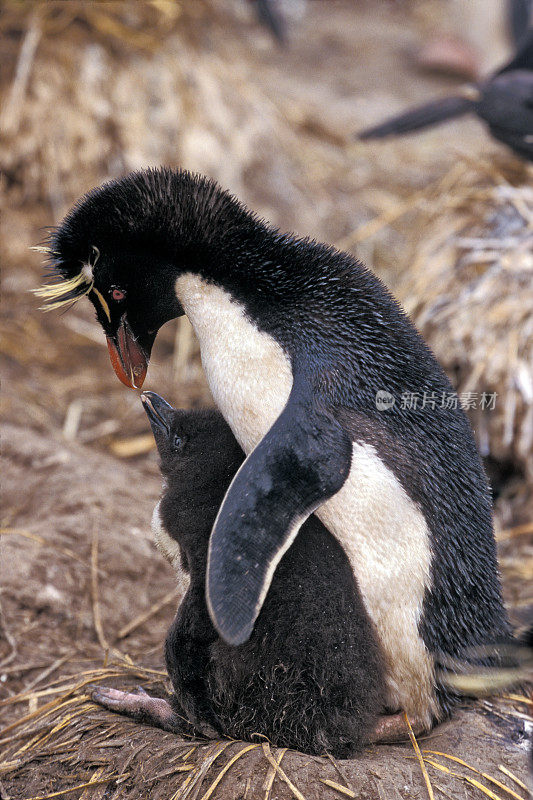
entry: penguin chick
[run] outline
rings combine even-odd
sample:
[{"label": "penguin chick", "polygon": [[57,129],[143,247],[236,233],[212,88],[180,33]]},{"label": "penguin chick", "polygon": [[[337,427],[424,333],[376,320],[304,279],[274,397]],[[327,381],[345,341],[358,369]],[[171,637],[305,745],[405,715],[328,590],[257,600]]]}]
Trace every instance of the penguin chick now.
[{"label": "penguin chick", "polygon": [[492,136],[505,144],[526,160],[533,161],[533,28],[524,37],[515,58],[485,82],[475,86],[467,86],[460,95],[447,97],[422,105],[359,133],[358,138],[362,140],[379,139],[391,135],[404,135],[472,112],[486,123]]},{"label": "penguin chick", "polygon": [[167,552],[177,545],[190,583],[166,639],[166,663],[174,690],[169,709],[161,700],[99,688],[92,697],[107,708],[127,712],[138,719],[177,732],[210,733],[248,740],[265,737],[276,746],[293,748],[311,754],[330,753],[341,759],[358,752],[372,737],[377,718],[385,703],[384,666],[375,631],[366,611],[347,558],[337,541],[315,517],[310,517],[279,564],[250,639],[238,647],[227,645],[218,635],[209,618],[205,598],[205,582],[209,538],[219,506],[233,476],[245,456],[219,412],[175,410],[155,393],[145,392],[142,397],[158,447],[166,487],[153,519],[171,540]]},{"label": "penguin chick", "polygon": [[[219,510],[209,542],[206,597],[211,618],[220,636],[229,644],[240,645],[250,637],[276,569],[306,519],[314,512],[344,549],[386,658],[388,707],[418,719],[425,730],[448,713],[453,700],[436,682],[434,653],[456,656],[466,647],[494,643],[509,632],[497,570],[489,491],[469,423],[443,370],[415,328],[380,280],[350,255],[323,244],[282,233],[262,221],[211,180],[187,172],[162,168],[136,173],[93,190],[74,207],[51,238],[51,266],[61,281],[39,290],[52,309],[87,295],[107,336],[111,359],[119,378],[130,387],[141,386],[156,333],[165,322],[186,312],[199,340],[203,366],[215,402],[247,456],[232,481]],[[382,406],[383,391],[390,402]]]}]

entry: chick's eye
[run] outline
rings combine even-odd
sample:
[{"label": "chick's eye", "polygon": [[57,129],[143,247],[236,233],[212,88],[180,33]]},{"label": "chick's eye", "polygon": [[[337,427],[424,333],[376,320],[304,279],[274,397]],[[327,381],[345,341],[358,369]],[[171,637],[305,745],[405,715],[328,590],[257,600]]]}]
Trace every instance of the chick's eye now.
[{"label": "chick's eye", "polygon": [[112,296],[113,300],[117,301],[121,301],[125,299],[125,292],[122,290],[118,288],[114,288],[112,291]]},{"label": "chick's eye", "polygon": [[174,434],[173,441],[173,448],[177,450],[179,450],[183,449],[185,442],[185,441],[184,437],[183,437],[178,434]]}]

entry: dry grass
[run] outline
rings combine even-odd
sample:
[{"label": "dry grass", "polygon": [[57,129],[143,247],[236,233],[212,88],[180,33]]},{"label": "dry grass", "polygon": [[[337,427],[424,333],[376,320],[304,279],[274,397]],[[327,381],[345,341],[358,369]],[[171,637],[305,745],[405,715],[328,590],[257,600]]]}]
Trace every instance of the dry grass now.
[{"label": "dry grass", "polygon": [[[479,159],[472,161],[460,161],[449,173],[448,186],[437,196],[427,196],[425,204],[419,204],[409,269],[405,269],[397,290],[405,308],[412,317],[450,376],[463,403],[474,400],[477,406],[470,411],[481,453],[502,462],[511,462],[533,483],[533,255],[533,169],[504,161],[498,165]],[[494,409],[481,407],[482,393],[496,394]]]}]

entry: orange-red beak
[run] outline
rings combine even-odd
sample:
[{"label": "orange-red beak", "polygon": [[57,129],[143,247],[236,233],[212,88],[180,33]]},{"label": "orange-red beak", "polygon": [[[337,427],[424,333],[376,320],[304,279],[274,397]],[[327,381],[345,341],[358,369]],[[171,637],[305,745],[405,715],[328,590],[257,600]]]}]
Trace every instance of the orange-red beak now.
[{"label": "orange-red beak", "polygon": [[129,388],[140,389],[145,379],[148,366],[148,358],[134,336],[125,315],[123,315],[115,338],[107,337],[107,342],[111,363],[116,374],[120,381]]}]

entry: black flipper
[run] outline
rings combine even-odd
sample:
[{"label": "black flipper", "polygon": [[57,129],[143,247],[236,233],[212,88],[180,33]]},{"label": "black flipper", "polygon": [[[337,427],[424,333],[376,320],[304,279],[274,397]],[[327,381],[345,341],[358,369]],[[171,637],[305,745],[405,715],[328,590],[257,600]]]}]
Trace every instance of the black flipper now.
[{"label": "black flipper", "polygon": [[233,645],[241,644],[249,638],[271,582],[277,564],[294,539],[301,525],[312,512],[341,488],[349,473],[351,461],[351,441],[342,427],[324,410],[309,408],[289,399],[288,404],[274,425],[243,464],[232,481],[218,515],[210,538],[206,594],[209,611],[215,627],[226,642]]},{"label": "black flipper", "polygon": [[377,139],[392,135],[402,135],[463,115],[474,109],[474,103],[472,99],[460,96],[452,96],[433,101],[394,117],[374,127],[362,131],[357,136],[360,140]]}]

